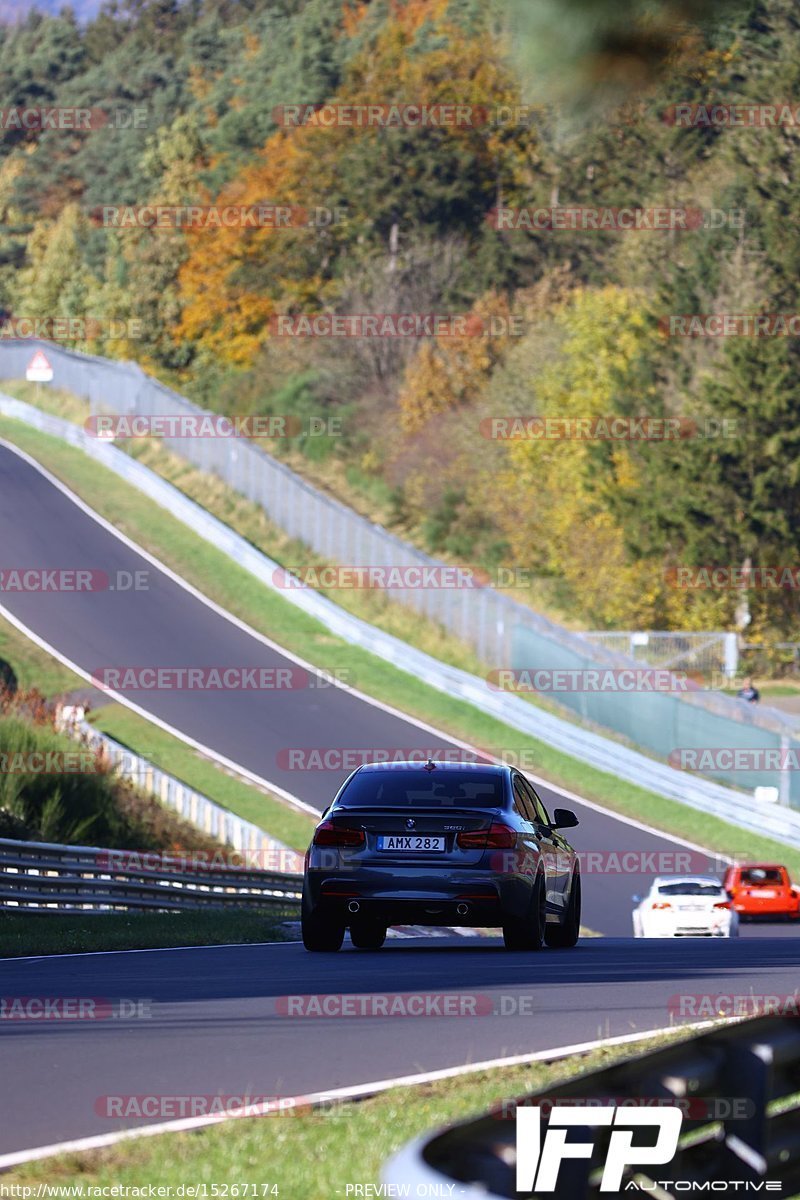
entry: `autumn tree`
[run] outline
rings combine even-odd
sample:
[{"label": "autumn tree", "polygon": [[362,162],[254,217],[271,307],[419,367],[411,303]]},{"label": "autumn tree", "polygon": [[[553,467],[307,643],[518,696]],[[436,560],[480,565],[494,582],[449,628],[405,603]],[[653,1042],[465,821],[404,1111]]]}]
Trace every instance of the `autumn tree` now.
[{"label": "autumn tree", "polygon": [[512,146],[530,143],[530,129],[496,127],[485,107],[518,102],[513,78],[483,37],[466,33],[449,19],[447,0],[409,0],[392,6],[384,22],[377,25],[365,4],[345,13],[344,30],[353,39],[363,30],[364,48],[349,61],[341,88],[325,100],[335,106],[456,103],[475,106],[476,120],[456,126],[382,128],[324,124],[310,113],[305,123],[280,130],[270,138],[255,163],[232,180],[217,197],[218,203],[251,205],[272,201],[313,213],[317,209],[343,213],[345,218],[322,227],[220,231],[220,235],[197,234],[191,238],[191,255],[180,277],[187,302],[180,331],[233,361],[247,362],[264,338],[267,320],[275,310],[334,307],[343,263],[366,262],[421,237],[474,236],[494,203]]}]

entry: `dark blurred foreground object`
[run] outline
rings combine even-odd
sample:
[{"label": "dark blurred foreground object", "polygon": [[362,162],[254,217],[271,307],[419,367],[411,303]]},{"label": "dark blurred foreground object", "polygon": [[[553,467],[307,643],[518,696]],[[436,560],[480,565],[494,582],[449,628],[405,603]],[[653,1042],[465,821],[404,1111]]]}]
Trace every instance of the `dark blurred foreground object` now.
[{"label": "dark blurred foreground object", "polygon": [[[522,1096],[475,1120],[448,1129],[426,1142],[420,1152],[426,1166],[448,1181],[458,1181],[465,1196],[519,1197],[515,1189],[516,1155],[515,1106],[540,1106],[546,1114],[552,1104],[680,1104],[684,1113],[679,1149],[671,1163],[625,1172],[621,1192],[599,1192],[599,1179],[607,1153],[610,1129],[574,1126],[570,1131],[570,1140],[594,1143],[592,1159],[563,1159],[552,1200],[584,1200],[595,1197],[707,1194],[714,1180],[746,1182],[728,1189],[730,1194],[767,1194],[787,1200],[800,1190],[800,1016],[789,1015],[730,1022],[678,1045],[644,1055],[533,1094]],[[679,1189],[656,1190],[656,1181],[680,1181]],[[784,1003],[783,1011],[797,1013],[799,1007]],[[765,1181],[779,1182],[780,1188],[766,1190]],[[645,1145],[645,1131],[633,1143]],[[547,1116],[542,1117],[542,1139],[546,1129]]]},{"label": "dark blurred foreground object", "polygon": [[729,27],[754,6],[744,0],[594,0],[506,0],[511,51],[523,83],[524,100],[541,105],[553,104],[574,113],[602,106],[625,103],[658,82],[663,75],[702,51],[709,34]]}]

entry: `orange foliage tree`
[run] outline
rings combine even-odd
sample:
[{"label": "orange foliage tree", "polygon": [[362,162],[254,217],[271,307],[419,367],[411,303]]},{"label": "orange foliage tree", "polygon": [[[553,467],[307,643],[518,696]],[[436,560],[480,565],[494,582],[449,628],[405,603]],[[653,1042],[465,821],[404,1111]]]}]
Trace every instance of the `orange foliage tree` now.
[{"label": "orange foliage tree", "polygon": [[[517,106],[516,84],[485,36],[461,28],[448,16],[448,0],[409,0],[393,3],[389,19],[372,29],[368,5],[345,8],[341,36],[362,39],[347,68],[341,89],[326,102],[333,105],[456,104],[475,106],[476,119],[458,124],[425,127],[326,124],[312,113],[305,122],[275,131],[253,163],[223,189],[216,204],[254,206],[272,203],[297,207],[290,225],[277,228],[194,229],[189,235],[189,255],[180,277],[184,313],[176,336],[189,338],[227,361],[248,363],[266,337],[271,314],[287,311],[318,311],[336,307],[337,283],[346,256],[347,268],[413,236],[420,230],[468,234],[478,228],[500,192],[504,174],[518,170],[518,160],[531,139],[530,129],[491,120],[495,106]],[[306,212],[311,224],[298,224]]]}]

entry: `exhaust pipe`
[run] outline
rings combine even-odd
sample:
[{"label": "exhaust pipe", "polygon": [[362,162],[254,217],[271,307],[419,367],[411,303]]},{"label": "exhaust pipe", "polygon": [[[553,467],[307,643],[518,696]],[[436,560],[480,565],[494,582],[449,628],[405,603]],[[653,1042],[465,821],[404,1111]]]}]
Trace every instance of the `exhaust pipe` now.
[{"label": "exhaust pipe", "polygon": [[348,905],[348,911],[354,914],[358,913],[360,910],[360,905],[359,901],[355,900],[351,900]]},{"label": "exhaust pipe", "polygon": [[458,903],[456,911],[459,916],[466,916],[469,910],[469,906],[465,903]]}]

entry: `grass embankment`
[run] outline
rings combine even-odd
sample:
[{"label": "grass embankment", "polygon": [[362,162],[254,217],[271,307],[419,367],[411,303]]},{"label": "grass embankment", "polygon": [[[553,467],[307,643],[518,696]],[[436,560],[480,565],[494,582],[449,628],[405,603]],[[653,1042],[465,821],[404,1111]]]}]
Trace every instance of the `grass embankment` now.
[{"label": "grass embankment", "polygon": [[[780,859],[800,876],[800,850],[740,830],[736,826],[658,796],[583,763],[480,712],[476,707],[445,695],[361,649],[349,645],[252,576],[115,475],[66,444],[9,419],[0,419],[0,434],[35,457],[95,509],[214,600],[258,630],[319,667],[351,679],[360,690],[476,746],[500,753],[516,753],[534,763],[537,774],[618,812],[722,853],[742,853],[743,842],[751,856]],[[103,725],[113,737],[116,715],[110,713]]]},{"label": "grass embankment", "polygon": [[0,913],[0,958],[105,951],[294,940],[296,935],[284,929],[283,922],[297,919],[297,908],[281,909],[160,913],[15,914],[7,911]]},{"label": "grass embankment", "polygon": [[0,836],[36,841],[76,844],[94,844],[112,848],[163,850],[176,848],[212,850],[214,841],[179,816],[114,772],[100,750],[90,750],[56,729],[54,709],[36,689],[14,692],[0,691]]}]

